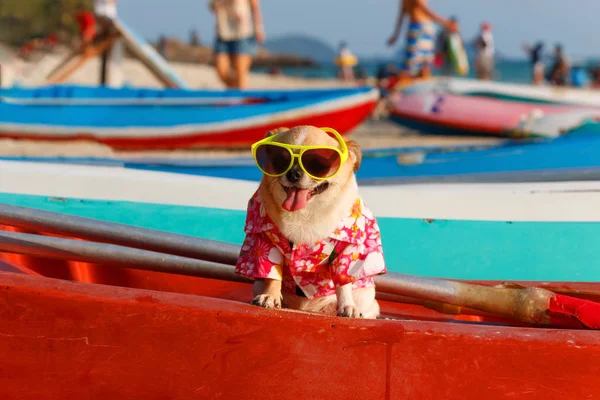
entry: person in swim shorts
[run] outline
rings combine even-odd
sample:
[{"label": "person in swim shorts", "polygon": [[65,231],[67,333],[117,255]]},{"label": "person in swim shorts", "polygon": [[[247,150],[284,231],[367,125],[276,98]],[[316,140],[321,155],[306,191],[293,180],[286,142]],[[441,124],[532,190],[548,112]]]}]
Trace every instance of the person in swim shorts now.
[{"label": "person in swim shorts", "polygon": [[544,63],[542,59],[543,55],[544,43],[539,40],[532,48],[527,44],[523,44],[523,49],[529,56],[531,64],[532,76],[532,83],[535,85],[540,85],[544,83],[544,79],[545,67]]},{"label": "person in swim shorts", "polygon": [[[450,45],[450,34],[453,33],[444,27],[438,35],[437,39],[435,60],[434,63],[436,68],[439,68],[440,75],[450,77],[455,75],[455,69],[450,59],[449,53]],[[457,16],[452,16],[449,20],[458,23]]]},{"label": "person in swim shorts", "polygon": [[565,53],[561,44],[556,44],[554,51],[554,62],[549,72],[547,79],[552,85],[561,86],[565,86],[569,84],[570,68],[570,64],[568,58]]},{"label": "person in swim shorts", "polygon": [[216,69],[219,77],[227,88],[244,89],[248,86],[248,77],[253,55],[257,52],[257,43],[262,44],[265,38],[259,0],[212,0],[209,5],[216,17],[216,38],[214,48]]},{"label": "person in swim shorts", "polygon": [[428,5],[427,0],[400,0],[400,4],[399,13],[393,34],[388,41],[388,45],[392,46],[396,43],[402,28],[403,20],[408,16],[410,21],[406,41],[406,46],[404,59],[401,70],[394,84],[396,88],[410,83],[418,76],[427,79],[431,77],[431,72],[435,56],[436,32],[436,24],[441,25],[451,32],[457,32],[458,27],[456,22],[442,17],[435,13]]}]

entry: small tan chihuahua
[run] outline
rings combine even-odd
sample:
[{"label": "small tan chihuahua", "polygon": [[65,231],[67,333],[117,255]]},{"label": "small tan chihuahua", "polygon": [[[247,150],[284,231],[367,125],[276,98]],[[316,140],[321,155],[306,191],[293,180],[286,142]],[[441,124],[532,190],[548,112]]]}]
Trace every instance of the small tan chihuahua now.
[{"label": "small tan chihuahua", "polygon": [[359,196],[355,173],[359,169],[362,156],[359,146],[353,141],[346,141],[334,129],[300,126],[291,129],[280,128],[268,133],[266,138],[254,144],[251,149],[257,165],[263,173],[263,178],[257,191],[248,203],[245,238],[236,267],[236,273],[255,280],[253,304],[268,308],[280,308],[284,306],[292,309],[350,317],[375,318],[379,315],[379,306],[375,298],[374,276],[386,273],[379,229],[376,221]]}]

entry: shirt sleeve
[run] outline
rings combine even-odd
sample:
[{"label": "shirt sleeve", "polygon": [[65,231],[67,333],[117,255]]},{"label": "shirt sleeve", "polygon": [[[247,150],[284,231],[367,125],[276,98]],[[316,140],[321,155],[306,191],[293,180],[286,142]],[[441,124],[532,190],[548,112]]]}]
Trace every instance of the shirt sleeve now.
[{"label": "shirt sleeve", "polygon": [[379,232],[376,224],[374,229],[370,230],[363,242],[356,244],[348,244],[340,250],[336,257],[331,263],[331,272],[332,278],[336,287],[355,282],[359,280],[387,273],[386,269]]},{"label": "shirt sleeve", "polygon": [[267,278],[282,281],[282,267],[284,260],[284,256],[280,249],[273,244],[265,234],[261,233],[248,233],[242,246],[235,268],[236,273],[251,279],[263,279]]}]

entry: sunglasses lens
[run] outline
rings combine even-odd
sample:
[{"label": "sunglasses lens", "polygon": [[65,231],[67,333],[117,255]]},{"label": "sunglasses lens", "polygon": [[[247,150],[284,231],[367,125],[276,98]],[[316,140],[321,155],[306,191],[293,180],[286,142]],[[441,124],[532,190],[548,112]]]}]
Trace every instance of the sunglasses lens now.
[{"label": "sunglasses lens", "polygon": [[257,162],[260,168],[265,172],[269,174],[276,175],[283,174],[289,167],[292,159],[290,152],[285,148],[267,144],[265,144],[258,147],[255,153]]},{"label": "sunglasses lens", "polygon": [[337,151],[330,149],[311,149],[306,151],[302,155],[302,164],[306,171],[311,175],[318,178],[327,178],[335,174],[339,170],[341,163],[340,155]]}]

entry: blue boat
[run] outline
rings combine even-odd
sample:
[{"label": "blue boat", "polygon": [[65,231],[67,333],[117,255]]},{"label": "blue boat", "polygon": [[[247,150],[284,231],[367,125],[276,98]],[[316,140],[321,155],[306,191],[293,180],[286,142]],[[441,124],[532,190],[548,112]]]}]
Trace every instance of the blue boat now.
[{"label": "blue boat", "polygon": [[[23,103],[9,99],[0,101],[0,137],[36,140],[65,140],[84,139],[93,140],[115,148],[141,149],[158,148],[177,148],[203,146],[218,147],[247,146],[263,137],[267,131],[283,126],[312,125],[333,127],[343,134],[347,133],[367,118],[374,107],[379,95],[377,89],[362,87],[360,88],[322,91],[318,96],[311,92],[297,94],[290,92],[286,100],[258,102],[232,105],[214,104],[124,104],[119,106],[100,104]],[[286,97],[279,91],[280,98]]]},{"label": "blue boat", "polygon": [[8,102],[22,104],[67,105],[139,105],[143,104],[154,105],[229,105],[268,102],[283,102],[349,94],[353,94],[361,90],[354,87],[340,87],[305,89],[261,90],[193,90],[169,88],[159,89],[152,88],[126,87],[119,88],[100,86],[66,85],[52,85],[32,88],[15,86],[0,90],[0,99]]},{"label": "blue boat", "polygon": [[[357,173],[359,183],[366,185],[386,185],[400,183],[449,182],[509,182],[595,180],[600,178],[600,136],[592,130],[587,131],[583,128],[578,132],[552,140],[531,141],[526,143],[509,141],[497,145],[481,148],[468,146],[452,148],[416,148],[373,150],[365,151],[361,167]],[[6,158],[16,160],[113,166],[135,169],[256,181],[261,180],[261,174],[250,157],[230,159],[212,159],[194,160],[147,158],[109,159],[74,158]]]}]

